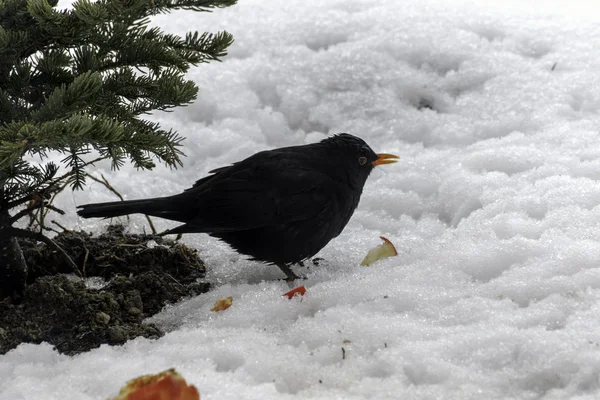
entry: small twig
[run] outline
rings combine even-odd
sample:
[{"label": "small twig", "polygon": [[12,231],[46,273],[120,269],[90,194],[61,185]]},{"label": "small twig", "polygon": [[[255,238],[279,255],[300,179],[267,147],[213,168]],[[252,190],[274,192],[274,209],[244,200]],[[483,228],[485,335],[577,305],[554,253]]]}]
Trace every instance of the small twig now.
[{"label": "small twig", "polygon": [[39,232],[43,234],[44,228],[45,217],[47,213],[48,212],[44,212],[44,202],[41,202],[39,209],[38,216],[39,214],[39,224],[38,222],[39,228]]},{"label": "small twig", "polygon": [[[41,203],[37,203],[22,210],[10,218],[10,224],[12,224],[22,218],[28,215],[33,211],[37,209],[39,209],[43,207],[43,202]],[[57,208],[51,205],[46,205],[46,208],[48,208],[59,213],[59,214],[64,215],[65,213],[64,211]]]},{"label": "small twig", "polygon": [[72,231],[68,229],[59,223],[55,220],[53,220],[50,222],[56,225],[64,231],[62,232],[70,232]]},{"label": "small twig", "polygon": [[33,239],[44,243],[55,248],[59,252],[61,253],[65,260],[71,267],[73,271],[77,276],[82,277],[82,273],[74,262],[68,254],[55,242],[49,238],[40,233],[27,230],[19,228],[12,227],[8,227],[2,230],[2,234],[7,236],[18,237],[23,237]]},{"label": "small twig", "polygon": [[173,280],[174,282],[183,287],[184,285],[175,278],[170,274],[169,273],[165,273],[165,277],[166,276]]},{"label": "small twig", "polygon": [[125,201],[122,195],[107,181],[103,174],[101,174],[102,179],[97,178],[89,173],[85,173],[85,175],[94,181],[95,181],[103,185],[109,190],[115,194],[121,201]]},{"label": "small twig", "polygon": [[84,245],[84,247],[86,251],[84,258],[82,269],[83,271],[83,276],[86,276],[86,266],[89,254],[89,250]]},{"label": "small twig", "polygon": [[118,255],[113,254],[114,259],[115,259],[124,263],[126,262],[126,260],[122,258],[117,256]]},{"label": "small twig", "polygon": [[52,232],[58,234],[59,234],[62,233],[57,230],[51,227],[44,227],[44,230],[48,232]]},{"label": "small twig", "polygon": [[[56,189],[48,202],[48,205],[54,204],[53,203],[57,195],[61,193],[66,187],[68,184],[68,182],[64,182],[63,184]],[[50,210],[48,206],[42,211],[40,217],[42,225],[43,221],[46,217],[51,209]]]},{"label": "small twig", "polygon": [[37,220],[37,216],[33,213],[29,214],[30,218],[29,222],[27,226],[28,229],[32,229],[32,228],[34,224]]},{"label": "small twig", "polygon": [[[185,286],[178,281],[171,275],[167,273],[165,273],[165,276],[171,278],[175,283],[181,287],[183,287]],[[177,287],[174,288],[179,291],[180,294],[184,294],[184,291],[180,289]]]},{"label": "small twig", "polygon": [[157,230],[156,230],[152,220],[149,215],[145,215],[146,218],[150,226],[153,235],[157,235]]},{"label": "small twig", "polygon": [[55,212],[61,215],[65,215],[65,211],[56,207],[51,204],[45,204],[45,208]]},{"label": "small twig", "polygon": [[342,359],[345,360],[346,358],[346,351],[344,347],[340,348],[342,349]]}]

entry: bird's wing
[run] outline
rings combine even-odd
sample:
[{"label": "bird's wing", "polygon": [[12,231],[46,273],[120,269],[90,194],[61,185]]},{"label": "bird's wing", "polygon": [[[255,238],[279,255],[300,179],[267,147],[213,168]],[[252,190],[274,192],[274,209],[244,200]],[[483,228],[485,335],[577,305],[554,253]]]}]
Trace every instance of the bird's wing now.
[{"label": "bird's wing", "polygon": [[209,171],[209,175],[196,181],[191,188],[186,189],[186,191],[193,191],[194,189],[204,185],[208,182],[221,174],[234,170],[239,167],[249,163],[249,161],[266,156],[268,157],[270,153],[272,156],[277,154],[277,150],[273,150],[269,151],[265,151],[257,153],[250,157],[242,161],[226,166],[217,168]]},{"label": "bird's wing", "polygon": [[212,170],[209,173],[212,175],[209,175],[196,181],[192,187],[187,189],[186,190],[186,191],[190,191],[196,188],[205,184],[209,181],[214,178],[219,174],[228,170],[233,166],[224,166],[226,167],[222,167]]},{"label": "bird's wing", "polygon": [[197,211],[180,232],[225,232],[288,224],[299,221],[315,218],[331,205],[335,183],[327,176],[317,171],[293,165],[282,166],[278,164],[277,168],[264,165],[254,168],[232,168],[220,177],[216,176],[205,184],[196,187],[185,193],[194,195],[193,206]]}]

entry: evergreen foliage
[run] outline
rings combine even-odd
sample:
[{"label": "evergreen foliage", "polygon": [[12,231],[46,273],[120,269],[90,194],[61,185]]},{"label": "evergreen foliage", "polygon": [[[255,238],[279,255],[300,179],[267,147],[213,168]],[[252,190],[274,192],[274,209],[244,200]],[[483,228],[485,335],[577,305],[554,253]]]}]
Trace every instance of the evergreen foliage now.
[{"label": "evergreen foliage", "polygon": [[[220,59],[233,40],[228,32],[210,33],[190,32],[184,37],[162,32],[160,28],[148,26],[152,15],[178,10],[206,11],[235,4],[236,0],[77,0],[69,10],[57,10],[57,0],[0,0],[0,246],[17,232],[8,228],[17,220],[8,211],[33,200],[46,198],[49,191],[65,178],[73,188],[81,188],[85,183],[85,156],[95,150],[101,157],[111,159],[113,168],[120,168],[128,159],[138,168],[153,169],[156,160],[174,168],[180,164],[182,136],[142,117],[154,110],[168,110],[191,102],[196,98],[198,87],[184,76],[191,66]],[[69,173],[57,177],[58,166],[51,163],[34,163],[27,161],[34,156],[44,158],[49,151],[64,153],[63,163]],[[7,263],[6,254],[0,254],[0,284],[3,277],[2,263]]]}]

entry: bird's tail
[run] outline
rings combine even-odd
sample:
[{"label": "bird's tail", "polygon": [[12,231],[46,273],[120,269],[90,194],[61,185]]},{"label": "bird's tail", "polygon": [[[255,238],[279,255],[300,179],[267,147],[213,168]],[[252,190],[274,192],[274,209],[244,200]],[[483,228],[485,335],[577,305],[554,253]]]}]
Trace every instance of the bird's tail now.
[{"label": "bird's tail", "polygon": [[166,198],[155,198],[151,199],[146,199],[126,201],[122,201],[99,203],[89,204],[78,206],[79,210],[77,212],[79,216],[86,218],[108,218],[131,214],[137,213],[153,215],[164,211],[165,203]]}]

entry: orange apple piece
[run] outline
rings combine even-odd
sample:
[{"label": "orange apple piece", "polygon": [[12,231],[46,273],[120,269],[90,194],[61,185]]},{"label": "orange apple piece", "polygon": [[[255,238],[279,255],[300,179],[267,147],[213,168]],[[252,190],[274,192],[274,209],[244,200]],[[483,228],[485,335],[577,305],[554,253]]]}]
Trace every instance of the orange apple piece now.
[{"label": "orange apple piece", "polygon": [[297,287],[283,294],[283,296],[287,296],[289,298],[287,299],[291,299],[295,296],[298,295],[303,296],[306,292],[307,291],[305,287],[303,285],[298,287]]},{"label": "orange apple piece", "polygon": [[141,376],[128,381],[126,385],[122,388],[118,396],[111,400],[200,400],[200,396],[198,390],[192,385],[188,385],[183,377],[173,369],[170,369],[159,373]]}]

